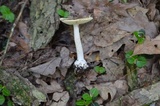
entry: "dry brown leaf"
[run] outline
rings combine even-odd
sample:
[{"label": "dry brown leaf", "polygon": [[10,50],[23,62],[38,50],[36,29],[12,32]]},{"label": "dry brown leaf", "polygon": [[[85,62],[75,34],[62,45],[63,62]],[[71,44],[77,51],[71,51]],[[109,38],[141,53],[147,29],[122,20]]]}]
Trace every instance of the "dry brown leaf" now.
[{"label": "dry brown leaf", "polygon": [[119,95],[121,96],[127,93],[128,92],[128,88],[127,81],[125,80],[118,80],[114,82],[114,85],[117,89]]},{"label": "dry brown leaf", "polygon": [[54,93],[52,99],[56,101],[57,102],[51,102],[53,103],[49,106],[66,106],[67,103],[69,99],[69,93],[65,91],[61,93]]},{"label": "dry brown leaf", "polygon": [[118,78],[116,77],[118,76],[116,76],[112,74],[106,74],[104,75],[98,76],[96,82],[100,83],[104,82],[113,81]]},{"label": "dry brown leaf", "polygon": [[16,28],[14,31],[14,35],[12,36],[11,41],[15,43],[16,45],[17,43],[17,49],[20,50],[25,51],[23,52],[28,53],[29,52],[31,48],[29,46],[27,42],[26,37],[25,37],[22,35],[21,34]]},{"label": "dry brown leaf", "polygon": [[67,102],[69,99],[69,95],[67,91],[66,91],[59,93],[60,92],[55,92],[52,97],[52,101],[53,100],[57,102],[60,101]]},{"label": "dry brown leaf", "polygon": [[146,16],[146,14],[148,11],[148,9],[143,8],[139,6],[135,6],[135,7],[127,9],[127,10],[130,15],[130,16],[134,18],[139,11],[140,11],[144,14],[141,15]]},{"label": "dry brown leaf", "polygon": [[149,12],[147,14],[150,20],[154,20],[156,13],[157,9],[156,11],[156,4],[154,3],[150,3],[147,7],[149,8]]},{"label": "dry brown leaf", "polygon": [[127,93],[128,89],[128,86],[126,80],[118,80],[114,82],[114,86],[119,89],[125,90]]},{"label": "dry brown leaf", "polygon": [[155,23],[149,21],[147,16],[145,15],[141,15],[144,13],[140,11],[138,11],[136,15],[135,14],[134,18],[130,17],[124,18],[117,22],[118,27],[119,29],[133,33],[135,31],[137,31],[141,29],[144,29],[146,33],[146,35],[148,35],[152,38],[154,38],[157,34],[158,31],[157,30]]},{"label": "dry brown leaf", "polygon": [[59,85],[56,81],[52,80],[50,85],[47,84],[47,83],[40,79],[38,79],[37,78],[36,83],[42,85],[38,88],[46,94],[48,93],[61,92],[63,91],[63,89],[60,85],[60,83]]},{"label": "dry brown leaf", "polygon": [[137,6],[137,4],[132,3],[128,4],[116,3],[118,4],[114,4],[110,6],[113,11],[117,14],[123,16],[128,16],[127,9]]},{"label": "dry brown leaf", "polygon": [[160,35],[157,36],[157,37],[153,39],[147,38],[146,39],[144,43],[142,44],[137,44],[134,50],[134,55],[143,54],[151,54],[149,55],[154,54],[160,54]]},{"label": "dry brown leaf", "polygon": [[109,24],[111,25],[106,25],[106,28],[101,31],[100,35],[95,36],[94,40],[94,44],[97,46],[104,47],[114,44],[113,43],[118,41],[124,37],[130,35],[130,34],[125,31],[124,31],[117,29],[117,24]]},{"label": "dry brown leaf", "polygon": [[87,77],[87,80],[91,81],[95,81],[97,79],[97,75],[99,75],[93,70],[89,70],[86,77]]},{"label": "dry brown leaf", "polygon": [[[21,48],[26,52],[29,52],[30,50],[29,43],[30,35],[28,33],[28,28],[26,24],[22,22],[19,22],[18,24],[18,28],[21,36],[19,38],[17,35],[16,39],[17,38],[19,42],[18,45],[22,47]],[[16,41],[16,43],[17,43],[17,42]]]},{"label": "dry brown leaf", "polygon": [[100,83],[102,84],[98,84],[91,86],[87,86],[87,89],[90,89],[94,86],[96,88],[100,91],[100,98],[101,96],[103,100],[107,100],[110,99],[112,101],[113,100],[115,96],[117,91],[115,86],[111,83]]},{"label": "dry brown leaf", "polygon": [[55,73],[56,69],[56,67],[59,67],[61,60],[61,58],[60,57],[56,57],[54,58],[50,61],[46,63],[33,67],[29,69],[31,71],[35,73],[36,73],[47,76],[48,75],[53,75]]},{"label": "dry brown leaf", "polygon": [[102,62],[104,67],[105,67],[107,75],[110,76],[116,76],[114,77],[119,78],[123,76],[123,70],[125,66],[124,61],[118,58],[114,57],[111,57],[113,58],[103,60]]},{"label": "dry brown leaf", "polygon": [[62,68],[66,68],[70,67],[74,60],[74,59],[69,57],[69,51],[66,47],[62,47],[60,52],[60,56],[62,59],[60,66]]},{"label": "dry brown leaf", "polygon": [[29,36],[28,32],[28,28],[26,24],[22,22],[19,22],[18,25],[19,30],[22,35],[24,36],[25,40],[25,41],[29,43],[30,36]]},{"label": "dry brown leaf", "polygon": [[68,55],[70,55],[70,51],[65,47],[62,47],[60,51],[60,56],[62,60],[61,61],[60,67],[59,68],[61,72],[62,75],[65,76],[66,76],[67,71],[68,69],[74,61],[74,58],[72,58]]}]

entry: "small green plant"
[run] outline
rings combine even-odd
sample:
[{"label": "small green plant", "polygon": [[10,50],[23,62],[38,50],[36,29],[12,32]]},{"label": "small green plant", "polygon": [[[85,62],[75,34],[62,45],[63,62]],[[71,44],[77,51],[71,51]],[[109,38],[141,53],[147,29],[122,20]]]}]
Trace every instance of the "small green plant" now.
[{"label": "small green plant", "polygon": [[94,68],[95,72],[97,72],[99,74],[104,74],[106,71],[104,67],[99,66],[95,66]]},{"label": "small green plant", "polygon": [[127,3],[129,1],[127,0],[121,0],[123,3]]},{"label": "small green plant", "polygon": [[144,43],[145,39],[145,31],[142,29],[138,31],[134,31],[133,33],[136,38],[137,38],[138,42],[138,44],[140,44]]},{"label": "small green plant", "polygon": [[127,53],[126,51],[125,57],[128,63],[132,65],[132,64],[136,64],[137,67],[140,68],[144,67],[146,65],[147,61],[145,57],[141,55],[133,55],[133,51],[128,51]]},{"label": "small green plant", "polygon": [[0,105],[4,105],[2,104],[7,103],[7,106],[13,106],[13,102],[10,100],[9,95],[10,97],[10,92],[6,87],[1,84],[0,85]]},{"label": "small green plant", "polygon": [[108,2],[113,2],[115,0],[108,0]]},{"label": "small green plant", "polygon": [[97,97],[99,94],[99,93],[98,89],[94,88],[93,88],[89,90],[89,93],[85,93],[83,94],[81,99],[76,101],[76,106],[90,106],[88,105],[95,106],[99,106],[98,103],[94,102],[94,101]]},{"label": "small green plant", "polygon": [[2,18],[10,22],[13,22],[15,18],[15,16],[7,6],[3,5],[1,6],[0,7],[0,13],[2,14]]},{"label": "small green plant", "polygon": [[62,18],[67,18],[69,16],[69,12],[61,9],[60,8],[57,12],[59,16],[64,17]]}]

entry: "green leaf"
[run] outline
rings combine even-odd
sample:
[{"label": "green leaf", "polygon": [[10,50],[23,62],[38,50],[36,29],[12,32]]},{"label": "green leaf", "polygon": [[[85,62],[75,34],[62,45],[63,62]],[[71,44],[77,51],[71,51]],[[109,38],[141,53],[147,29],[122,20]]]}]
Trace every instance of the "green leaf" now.
[{"label": "green leaf", "polygon": [[125,3],[127,3],[127,0],[121,0]]},{"label": "green leaf", "polygon": [[92,99],[92,98],[88,93],[84,93],[82,96],[83,99],[87,101],[93,100]]},{"label": "green leaf", "polygon": [[3,5],[1,6],[0,7],[0,11],[2,14],[6,14],[10,13],[10,10],[7,6]]},{"label": "green leaf", "polygon": [[85,105],[89,106],[93,101],[91,100],[89,100],[85,102]]},{"label": "green leaf", "polygon": [[129,58],[127,58],[127,62],[130,64],[135,64],[136,62],[136,60],[138,56],[136,55],[134,56],[133,56]]},{"label": "green leaf", "polygon": [[127,60],[128,63],[131,64],[135,64],[136,62],[136,60],[138,56],[137,55],[133,55],[133,51],[129,51],[127,52],[126,52],[125,56]]},{"label": "green leaf", "polygon": [[145,39],[145,32],[142,28],[141,30],[133,32],[133,33],[137,39],[138,40],[138,44],[140,44],[144,43]]},{"label": "green leaf", "polygon": [[62,17],[67,18],[69,16],[69,12],[61,9],[60,8],[57,12],[59,16],[60,15]]},{"label": "green leaf", "polygon": [[13,106],[13,102],[10,100],[7,101],[7,106]]},{"label": "green leaf", "polygon": [[4,104],[5,100],[5,97],[2,95],[0,95],[0,105]]},{"label": "green leaf", "polygon": [[136,59],[133,57],[131,57],[127,59],[127,62],[130,64],[134,64]]},{"label": "green leaf", "polygon": [[8,22],[13,22],[15,17],[14,15],[7,6],[3,5],[1,6],[0,7],[0,11],[2,15],[2,19],[3,17],[4,19],[10,21]]},{"label": "green leaf", "polygon": [[63,17],[65,13],[64,10],[60,9],[57,11],[58,15],[59,15]]},{"label": "green leaf", "polygon": [[105,68],[104,67],[96,66],[95,65],[94,69],[97,73],[102,74],[106,72]]},{"label": "green leaf", "polygon": [[67,11],[65,11],[64,14],[64,16],[62,17],[67,18],[69,16],[69,12]]},{"label": "green leaf", "polygon": [[90,96],[93,98],[97,97],[99,94],[99,92],[97,88],[93,88],[89,90]]},{"label": "green leaf", "polygon": [[136,63],[136,66],[140,68],[144,67],[145,66],[147,62],[146,58],[142,56],[138,56]]},{"label": "green leaf", "polygon": [[113,2],[115,0],[108,0],[109,2]]},{"label": "green leaf", "polygon": [[76,102],[76,106],[85,106],[85,100],[77,100]]},{"label": "green leaf", "polygon": [[10,92],[5,86],[2,90],[2,94],[5,96],[10,96]]},{"label": "green leaf", "polygon": [[10,21],[8,22],[13,22],[14,20],[14,14],[12,13],[8,14],[3,14],[2,16],[4,19]]},{"label": "green leaf", "polygon": [[139,36],[139,32],[138,31],[134,31],[133,34],[136,36],[134,37],[138,37]]},{"label": "green leaf", "polygon": [[133,51],[129,50],[131,51],[126,52],[125,54],[125,58],[129,58],[133,55]]},{"label": "green leaf", "polygon": [[145,34],[145,30],[141,29],[140,31],[139,29],[139,35],[144,36]]},{"label": "green leaf", "polygon": [[138,38],[138,44],[143,44],[145,40],[145,38]]}]

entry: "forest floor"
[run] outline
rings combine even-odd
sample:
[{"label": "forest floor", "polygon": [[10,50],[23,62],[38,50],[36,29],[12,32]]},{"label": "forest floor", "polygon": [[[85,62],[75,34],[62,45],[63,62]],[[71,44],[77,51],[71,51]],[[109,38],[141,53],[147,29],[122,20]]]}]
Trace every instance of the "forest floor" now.
[{"label": "forest floor", "polygon": [[[125,2],[126,0],[84,0],[72,0],[72,1],[62,4],[62,10],[66,11],[70,13],[70,17],[79,18],[93,17],[93,19],[89,22],[79,26],[82,45],[84,52],[84,57],[89,66],[86,70],[78,69],[73,65],[77,54],[74,41],[73,26],[67,25],[59,21],[59,27],[48,44],[44,47],[37,50],[32,50],[29,43],[30,36],[28,29],[30,28],[31,22],[30,11],[31,1],[26,3],[20,18],[16,24],[13,33],[11,30],[13,27],[13,23],[6,20],[2,17],[0,19],[0,56],[2,64],[1,66],[6,72],[16,74],[14,75],[29,80],[37,90],[41,91],[46,97],[46,101],[41,102],[40,106],[91,106],[140,106],[144,105],[149,106],[160,106],[159,100],[160,96],[159,88],[160,86],[159,82],[160,78],[160,37],[159,33],[160,23],[160,2],[155,0],[129,0]],[[5,5],[14,13],[16,21],[24,1],[18,0],[0,0],[0,6]],[[12,91],[10,97],[16,106],[19,104],[14,98],[16,98]],[[8,38],[10,40],[8,43],[7,52],[5,53],[6,46]],[[2,81],[4,86],[8,83]],[[12,36],[10,39],[9,36],[12,32]],[[57,11],[57,15],[61,15]],[[5,55],[3,60],[4,53]]]}]

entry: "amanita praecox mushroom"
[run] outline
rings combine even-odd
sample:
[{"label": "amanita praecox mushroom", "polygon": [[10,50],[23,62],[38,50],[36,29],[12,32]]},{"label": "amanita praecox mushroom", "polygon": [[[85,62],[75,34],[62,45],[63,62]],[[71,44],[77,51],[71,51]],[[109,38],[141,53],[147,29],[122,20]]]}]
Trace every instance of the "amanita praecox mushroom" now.
[{"label": "amanita praecox mushroom", "polygon": [[83,50],[81,41],[80,36],[79,28],[79,24],[83,24],[88,22],[92,20],[94,18],[91,17],[87,18],[74,19],[60,18],[60,20],[64,23],[69,25],[73,25],[74,31],[74,38],[77,54],[77,59],[74,64],[77,68],[86,69],[88,66],[86,60],[84,58]]}]

